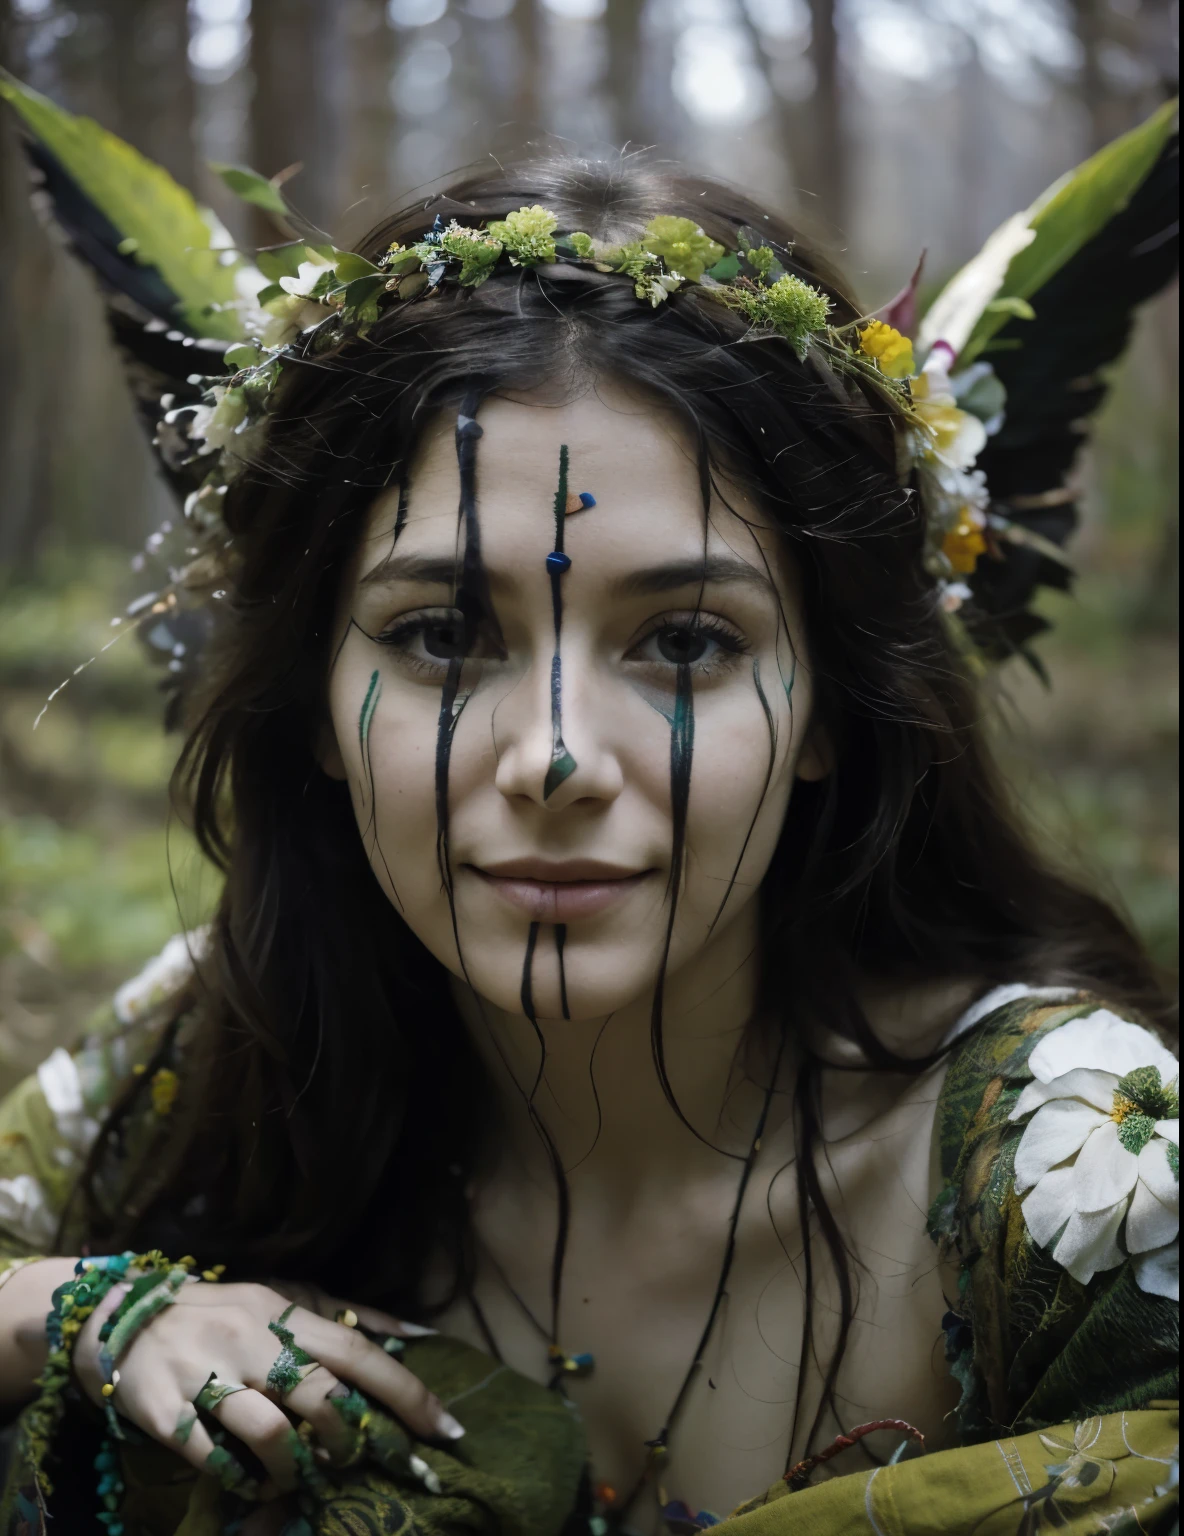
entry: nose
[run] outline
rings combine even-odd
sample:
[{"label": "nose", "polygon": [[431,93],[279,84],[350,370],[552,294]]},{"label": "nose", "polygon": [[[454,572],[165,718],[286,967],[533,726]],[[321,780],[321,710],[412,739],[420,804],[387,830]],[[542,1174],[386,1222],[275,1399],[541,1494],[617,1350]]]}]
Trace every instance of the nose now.
[{"label": "nose", "polygon": [[600,703],[591,665],[571,652],[565,652],[556,671],[552,657],[541,655],[495,713],[495,742],[497,749],[496,787],[508,799],[527,799],[550,811],[560,811],[581,801],[612,803],[623,787],[623,772],[603,715],[608,702]]}]

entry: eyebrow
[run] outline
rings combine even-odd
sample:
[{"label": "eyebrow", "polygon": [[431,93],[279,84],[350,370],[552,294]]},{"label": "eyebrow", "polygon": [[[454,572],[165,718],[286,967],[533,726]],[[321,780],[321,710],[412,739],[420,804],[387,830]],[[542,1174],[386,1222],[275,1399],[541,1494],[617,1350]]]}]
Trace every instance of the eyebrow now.
[{"label": "eyebrow", "polygon": [[386,585],[402,582],[452,587],[459,577],[460,567],[456,556],[408,555],[390,554],[361,578],[359,586]]},{"label": "eyebrow", "polygon": [[[659,594],[702,585],[740,584],[757,587],[766,592],[773,589],[773,584],[762,570],[737,557],[729,556],[701,556],[642,568],[625,573],[611,583],[610,595],[624,598]],[[453,587],[459,575],[457,560],[451,556],[392,554],[384,559],[361,578],[359,586],[388,585],[400,582]],[[497,585],[495,573],[490,572],[491,580]]]},{"label": "eyebrow", "polygon": [[695,558],[646,567],[626,573],[612,583],[612,593],[623,597],[652,595],[700,585],[740,584],[757,587],[765,591],[775,590],[766,573],[738,557],[721,555]]}]

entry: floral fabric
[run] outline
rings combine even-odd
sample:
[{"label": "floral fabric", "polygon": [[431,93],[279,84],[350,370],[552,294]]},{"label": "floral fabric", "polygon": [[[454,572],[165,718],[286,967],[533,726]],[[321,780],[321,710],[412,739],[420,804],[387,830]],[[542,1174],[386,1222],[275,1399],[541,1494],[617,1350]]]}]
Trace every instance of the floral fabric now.
[{"label": "floral fabric", "polygon": [[[1178,1396],[1179,1303],[1167,1294],[1175,1241],[1163,1243],[1152,1266],[1130,1246],[1168,1235],[1173,1200],[1178,1232],[1178,1173],[1172,1185],[1152,1173],[1166,1216],[1143,1222],[1129,1162],[1108,1159],[1110,1151],[1132,1157],[1104,1127],[1113,1124],[1103,1110],[1072,1097],[1085,1089],[1114,1110],[1114,1084],[1145,1066],[1179,1079],[1175,1060],[1145,1028],[1120,1019],[1083,994],[1059,1001],[1024,996],[1000,1007],[957,1044],[952,1054],[937,1114],[943,1184],[930,1212],[930,1234],[960,1266],[960,1289],[945,1319],[947,1359],[962,1388],[957,1421],[964,1442],[1038,1429],[1075,1418],[1131,1410]],[[1051,1134],[1039,1122],[1051,1113],[1057,1117]]]},{"label": "floral fabric", "polygon": [[1046,1531],[1068,1536],[1169,1536],[1178,1504],[1178,1412],[1172,1407],[1094,1418],[840,1476],[791,1494],[782,1485],[713,1529],[720,1536],[966,1536],[1033,1536]]}]

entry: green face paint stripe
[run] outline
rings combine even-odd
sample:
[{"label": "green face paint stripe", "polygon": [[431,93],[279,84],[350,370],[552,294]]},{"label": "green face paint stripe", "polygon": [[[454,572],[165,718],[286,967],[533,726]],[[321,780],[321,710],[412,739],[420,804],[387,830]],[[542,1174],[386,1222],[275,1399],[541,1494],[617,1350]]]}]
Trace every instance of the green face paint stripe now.
[{"label": "green face paint stripe", "polygon": [[381,690],[379,682],[379,672],[376,668],[372,674],[367,692],[362,707],[359,718],[359,745],[364,755],[370,727]]}]

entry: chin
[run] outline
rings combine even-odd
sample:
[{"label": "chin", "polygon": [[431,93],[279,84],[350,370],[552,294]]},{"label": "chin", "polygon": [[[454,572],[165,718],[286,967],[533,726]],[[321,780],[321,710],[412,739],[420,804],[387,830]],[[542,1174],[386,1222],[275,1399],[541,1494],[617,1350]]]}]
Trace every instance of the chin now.
[{"label": "chin", "polygon": [[[542,928],[534,955],[530,982],[530,1002],[535,1017],[541,1021],[570,1022],[598,1020],[652,995],[659,974],[653,953],[639,953],[639,945],[581,945],[577,936],[569,935],[565,946],[562,990],[553,928]],[[524,941],[516,948],[513,967],[507,964],[507,949],[486,955],[465,953],[465,967],[470,985],[485,1001],[508,1013],[525,1014],[523,980],[526,947]]]}]

